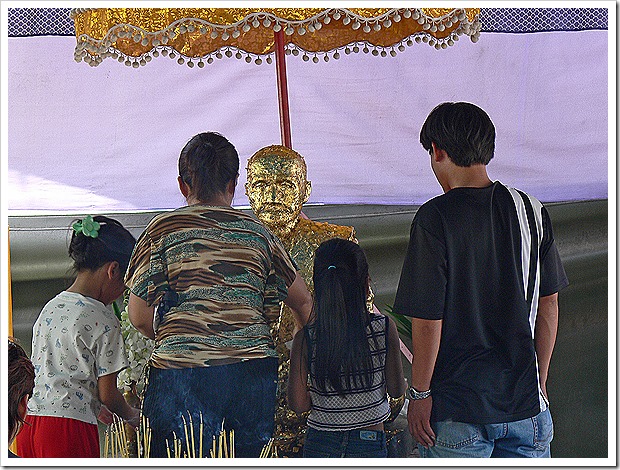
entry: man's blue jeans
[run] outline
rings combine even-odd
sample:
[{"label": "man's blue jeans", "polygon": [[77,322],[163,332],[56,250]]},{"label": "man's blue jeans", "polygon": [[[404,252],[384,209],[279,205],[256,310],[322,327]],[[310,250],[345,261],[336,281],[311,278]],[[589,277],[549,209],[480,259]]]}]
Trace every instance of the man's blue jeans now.
[{"label": "man's blue jeans", "polygon": [[212,445],[212,437],[218,435],[222,427],[229,432],[233,428],[235,432],[235,457],[259,457],[261,450],[272,436],[274,425],[278,359],[270,357],[216,366],[179,369],[158,369],[151,367],[143,405],[143,415],[148,417],[152,434],[150,457],[166,457],[175,433],[185,451],[188,446],[186,432],[190,434],[189,413],[192,417],[196,452],[199,453],[200,427],[200,415],[203,420],[203,456],[207,456]]},{"label": "man's blue jeans", "polygon": [[513,458],[534,457],[541,458],[550,457],[550,443],[553,437],[553,423],[548,407],[546,410],[531,418],[513,422],[484,425],[472,424],[450,421],[445,421],[430,423],[436,435],[435,445],[427,449],[418,445],[421,457],[446,458],[463,458],[467,457],[480,458],[496,457]]}]

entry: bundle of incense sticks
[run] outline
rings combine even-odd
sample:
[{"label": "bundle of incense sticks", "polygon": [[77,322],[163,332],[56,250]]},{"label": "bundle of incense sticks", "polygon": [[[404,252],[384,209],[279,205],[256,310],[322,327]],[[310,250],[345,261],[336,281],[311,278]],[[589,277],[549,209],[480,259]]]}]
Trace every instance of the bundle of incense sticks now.
[{"label": "bundle of incense sticks", "polygon": [[[203,454],[203,423],[202,414],[200,414],[199,439],[198,452],[196,452],[194,429],[194,424],[188,410],[189,420],[189,429],[187,424],[188,422],[183,415],[184,431],[185,438],[183,439],[173,431],[172,443],[166,438],[167,458],[203,458],[207,456]],[[223,427],[220,432],[212,437],[212,443],[209,451],[208,456],[212,458],[235,458],[235,430],[226,431]],[[274,440],[272,437],[261,451],[259,458],[278,458],[277,448],[274,444]]]},{"label": "bundle of incense sticks", "polygon": [[138,448],[137,453],[138,457],[149,458],[150,456],[152,432],[148,418],[142,415],[140,425],[136,433],[137,435],[137,446]]},{"label": "bundle of incense sticks", "polygon": [[[113,414],[113,421],[108,427],[105,432],[103,458],[132,458],[131,446],[131,437],[127,435],[126,424],[119,416]],[[148,418],[142,416],[140,426],[136,431],[137,451],[137,457],[149,457],[152,434]],[[135,449],[133,457],[136,456]]]},{"label": "bundle of incense sticks", "polygon": [[235,458],[234,434],[234,430],[230,430],[228,433],[223,428],[217,436],[213,436],[212,441],[212,445],[209,451],[209,456],[212,458]]},{"label": "bundle of incense sticks", "polygon": [[277,448],[274,444],[274,438],[271,438],[268,442],[263,448],[260,455],[259,454],[259,458],[278,458]]},{"label": "bundle of incense sticks", "polygon": [[[195,425],[191,413],[187,411],[188,419],[182,414],[184,436],[178,436],[173,432],[172,442],[166,439],[167,458],[203,458],[207,456],[203,452],[203,436],[204,426],[202,413],[199,414],[198,432],[198,439],[196,439]],[[114,458],[131,458],[124,422],[118,416],[114,415],[112,424],[109,425],[105,433],[104,450],[103,456]],[[221,431],[212,438],[212,444],[207,455],[213,458],[235,458],[235,430],[226,431],[222,422]],[[139,428],[136,432],[137,437],[138,457],[150,458],[152,432],[148,417],[142,416]],[[259,458],[278,458],[277,447],[273,444],[275,439],[271,438],[261,451]]]},{"label": "bundle of incense sticks", "polygon": [[103,454],[104,458],[130,458],[130,449],[129,449],[127,436],[125,430],[124,422],[117,415],[113,415],[113,420],[106,430],[104,441],[104,450]]},{"label": "bundle of incense sticks", "polygon": [[[202,458],[206,456],[203,452],[203,435],[204,429],[203,416],[200,411],[199,416],[198,430],[195,431],[195,425],[192,416],[188,409],[187,413],[188,419],[182,414],[184,436],[184,440],[181,436],[177,437],[176,432],[173,432],[172,443],[166,438],[166,448],[168,458]],[[223,428],[217,440],[214,436],[215,447],[213,447],[208,451],[213,455],[227,458],[234,457],[234,430],[231,430],[227,437]],[[199,436],[196,440],[196,432]]]}]

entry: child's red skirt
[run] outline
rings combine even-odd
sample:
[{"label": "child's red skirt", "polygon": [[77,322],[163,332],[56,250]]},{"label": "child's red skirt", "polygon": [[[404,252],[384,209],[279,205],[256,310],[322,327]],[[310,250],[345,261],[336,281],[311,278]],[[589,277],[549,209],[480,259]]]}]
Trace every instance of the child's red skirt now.
[{"label": "child's red skirt", "polygon": [[17,456],[25,458],[100,458],[100,450],[98,428],[96,424],[90,424],[76,419],[56,417],[28,415],[23,426],[16,439],[17,445]]}]

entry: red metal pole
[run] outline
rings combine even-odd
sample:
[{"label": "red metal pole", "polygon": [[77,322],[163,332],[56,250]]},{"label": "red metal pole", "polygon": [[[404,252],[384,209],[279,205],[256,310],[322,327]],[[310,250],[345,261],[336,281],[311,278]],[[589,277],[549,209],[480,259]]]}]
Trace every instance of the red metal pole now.
[{"label": "red metal pole", "polygon": [[276,72],[277,76],[278,96],[279,105],[280,123],[282,145],[292,149],[288,94],[285,58],[284,39],[284,33],[281,28],[278,32],[274,32],[275,42]]}]

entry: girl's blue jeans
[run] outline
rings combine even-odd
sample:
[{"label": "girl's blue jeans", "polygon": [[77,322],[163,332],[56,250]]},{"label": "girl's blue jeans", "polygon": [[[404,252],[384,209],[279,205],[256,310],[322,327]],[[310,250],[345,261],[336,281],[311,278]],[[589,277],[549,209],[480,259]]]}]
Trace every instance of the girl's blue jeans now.
[{"label": "girl's blue jeans", "polygon": [[308,458],[325,458],[334,457],[338,458],[343,457],[355,458],[374,457],[387,457],[386,433],[382,431],[357,430],[343,431],[320,431],[308,426],[303,451],[303,457]]}]

